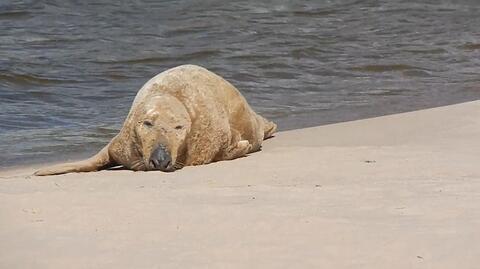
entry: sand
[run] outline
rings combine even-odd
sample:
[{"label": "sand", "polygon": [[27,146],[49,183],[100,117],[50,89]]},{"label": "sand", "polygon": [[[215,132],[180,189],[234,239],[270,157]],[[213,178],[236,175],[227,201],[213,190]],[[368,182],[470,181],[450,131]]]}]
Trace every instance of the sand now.
[{"label": "sand", "polygon": [[284,132],[265,142],[263,150],[245,158],[196,167],[188,167],[174,173],[117,171],[107,171],[46,177],[30,176],[35,167],[17,169],[0,172],[0,268],[436,268],[480,268],[480,101],[376,118]]}]

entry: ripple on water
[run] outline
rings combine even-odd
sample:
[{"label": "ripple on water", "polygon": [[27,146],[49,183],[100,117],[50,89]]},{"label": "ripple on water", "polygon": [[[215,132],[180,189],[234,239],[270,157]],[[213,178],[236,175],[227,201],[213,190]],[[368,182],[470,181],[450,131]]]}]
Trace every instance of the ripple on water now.
[{"label": "ripple on water", "polygon": [[415,54],[441,54],[448,53],[448,51],[442,48],[433,48],[431,49],[416,49],[418,50],[413,49],[404,51],[409,52]]},{"label": "ripple on water", "polygon": [[6,20],[19,19],[23,19],[27,18],[31,16],[31,13],[26,11],[8,11],[4,12],[0,11],[0,20],[4,19]]},{"label": "ripple on water", "polygon": [[222,52],[219,50],[204,50],[188,53],[172,55],[168,55],[144,57],[140,58],[124,59],[99,60],[93,61],[93,63],[103,64],[129,64],[133,65],[146,64],[150,64],[165,63],[175,61],[175,62],[182,61],[188,62],[190,61],[201,60],[210,57],[214,57]]},{"label": "ripple on water", "polygon": [[23,74],[3,72],[4,73],[0,73],[0,83],[3,82],[10,84],[17,85],[46,86],[58,84],[73,83],[78,83],[80,82],[70,79],[54,78],[48,77],[44,77],[32,74]]},{"label": "ripple on water", "polygon": [[275,79],[295,79],[299,77],[300,75],[299,73],[284,71],[267,71],[263,73],[266,77],[267,77]]},{"label": "ripple on water", "polygon": [[467,43],[461,46],[459,47],[462,49],[471,51],[480,49],[480,43]]},{"label": "ripple on water", "polygon": [[316,9],[314,10],[306,10],[302,11],[302,10],[293,11],[292,13],[297,16],[310,18],[309,17],[317,18],[321,16],[325,16],[332,15],[338,12],[339,12],[339,10],[331,9],[332,10],[322,9]]},{"label": "ripple on water", "polygon": [[387,64],[385,65],[365,65],[357,67],[353,67],[349,68],[348,69],[352,71],[365,72],[377,73],[388,72],[396,71],[415,70],[420,68],[414,66],[403,64]]},{"label": "ripple on water", "polygon": [[424,70],[416,69],[412,70],[406,70],[402,72],[403,75],[409,77],[433,77],[432,73],[428,71]]}]

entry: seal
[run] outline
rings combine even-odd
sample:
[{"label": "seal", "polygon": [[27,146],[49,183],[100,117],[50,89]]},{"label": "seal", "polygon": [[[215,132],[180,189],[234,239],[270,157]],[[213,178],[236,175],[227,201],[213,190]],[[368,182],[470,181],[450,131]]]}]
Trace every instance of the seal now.
[{"label": "seal", "polygon": [[60,174],[74,172],[84,172],[97,171],[117,166],[136,171],[160,170],[166,172],[174,171],[185,166],[205,164],[218,161],[235,159],[260,150],[263,140],[272,136],[276,130],[276,124],[255,113],[238,90],[226,80],[202,67],[193,65],[183,65],[165,71],[152,78],[138,91],[128,115],[119,133],[101,150],[95,155],[85,160],[56,165],[34,172],[39,176]]}]

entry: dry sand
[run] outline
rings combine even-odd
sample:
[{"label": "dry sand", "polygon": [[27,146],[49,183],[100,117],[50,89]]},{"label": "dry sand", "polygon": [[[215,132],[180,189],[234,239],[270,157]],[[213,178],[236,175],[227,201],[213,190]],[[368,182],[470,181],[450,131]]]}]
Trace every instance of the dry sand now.
[{"label": "dry sand", "polygon": [[405,268],[480,268],[480,101],[370,119],[279,133],[276,137],[265,142],[263,151],[241,159],[185,169],[169,174],[158,172],[108,171],[47,177],[30,177],[33,167],[0,172],[0,268]]}]

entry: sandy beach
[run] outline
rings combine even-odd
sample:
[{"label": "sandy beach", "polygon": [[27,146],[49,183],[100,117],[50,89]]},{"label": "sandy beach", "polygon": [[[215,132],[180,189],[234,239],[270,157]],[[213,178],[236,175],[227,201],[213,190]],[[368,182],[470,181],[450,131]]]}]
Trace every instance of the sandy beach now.
[{"label": "sandy beach", "polygon": [[134,172],[121,170],[42,177],[31,176],[36,166],[0,171],[0,268],[331,268],[479,268],[480,261],[480,101],[461,104],[370,119],[277,133],[275,138],[265,141],[262,151],[240,159],[195,167],[188,167],[173,173],[151,172]]}]

